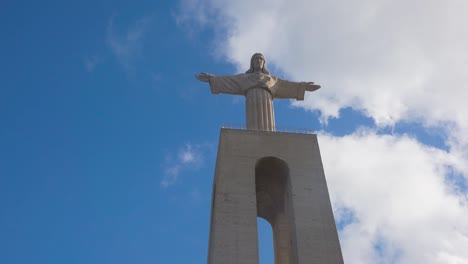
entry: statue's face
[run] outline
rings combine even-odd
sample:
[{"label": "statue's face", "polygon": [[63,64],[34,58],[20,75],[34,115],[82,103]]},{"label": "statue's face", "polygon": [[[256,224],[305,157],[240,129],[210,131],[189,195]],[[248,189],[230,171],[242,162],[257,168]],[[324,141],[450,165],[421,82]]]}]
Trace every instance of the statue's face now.
[{"label": "statue's face", "polygon": [[255,71],[260,70],[262,70],[264,66],[264,59],[260,56],[255,56],[253,59],[253,66]]}]

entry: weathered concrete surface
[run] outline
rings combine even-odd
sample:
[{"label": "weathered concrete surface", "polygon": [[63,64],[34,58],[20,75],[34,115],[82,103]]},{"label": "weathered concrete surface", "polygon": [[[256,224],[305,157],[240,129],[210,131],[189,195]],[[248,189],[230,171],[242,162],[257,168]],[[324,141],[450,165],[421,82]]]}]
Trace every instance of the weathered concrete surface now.
[{"label": "weathered concrete surface", "polygon": [[317,141],[316,135],[304,134],[278,133],[265,131],[222,129],[220,139],[213,186],[208,264],[258,264],[257,215],[267,220],[273,227],[275,258],[275,264],[339,264],[343,261]]}]

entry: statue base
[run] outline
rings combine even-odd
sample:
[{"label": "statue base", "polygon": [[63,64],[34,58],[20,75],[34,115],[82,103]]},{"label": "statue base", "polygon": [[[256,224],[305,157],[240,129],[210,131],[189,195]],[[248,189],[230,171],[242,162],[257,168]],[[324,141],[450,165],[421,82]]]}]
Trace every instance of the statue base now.
[{"label": "statue base", "polygon": [[343,260],[325,178],[316,135],[229,129],[222,128],[221,132],[214,178],[211,214],[208,264],[258,264],[257,216],[265,219],[272,225],[275,256],[275,264],[342,264]]}]

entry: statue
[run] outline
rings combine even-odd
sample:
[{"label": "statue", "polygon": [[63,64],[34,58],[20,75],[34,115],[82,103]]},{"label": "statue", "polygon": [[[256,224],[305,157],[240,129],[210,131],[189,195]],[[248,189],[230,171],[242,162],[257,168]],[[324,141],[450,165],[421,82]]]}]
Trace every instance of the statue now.
[{"label": "statue", "polygon": [[238,95],[244,95],[246,98],[246,127],[250,130],[256,130],[275,131],[275,125],[273,103],[273,99],[278,98],[286,98],[299,100],[303,100],[305,91],[315,91],[321,87],[311,82],[294,82],[283,80],[271,75],[265,66],[265,57],[260,53],[255,53],[251,59],[250,68],[246,73],[230,76],[217,76],[206,73],[202,73],[194,76],[199,80],[210,84],[211,93],[216,94],[220,93]]}]

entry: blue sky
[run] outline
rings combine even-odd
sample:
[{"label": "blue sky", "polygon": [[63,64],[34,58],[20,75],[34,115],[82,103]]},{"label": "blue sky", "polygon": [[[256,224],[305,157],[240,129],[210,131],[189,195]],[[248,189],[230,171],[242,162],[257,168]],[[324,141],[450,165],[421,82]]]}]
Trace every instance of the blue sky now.
[{"label": "blue sky", "polygon": [[[235,74],[246,70],[252,53],[263,52],[272,75],[297,81],[314,81],[324,88],[307,96],[305,102],[275,101],[276,122],[278,127],[305,128],[317,131],[342,247],[346,263],[466,263],[468,259],[468,205],[467,201],[468,147],[467,91],[465,78],[468,58],[467,3],[461,0],[437,1],[418,1],[336,1],[329,3],[314,1],[233,1],[211,0],[153,1],[82,1],[75,3],[60,1],[7,1],[0,2],[0,263],[202,263],[206,262],[211,188],[220,126],[225,123],[244,124],[244,98],[210,94],[209,86],[194,79],[194,74],[204,71],[220,75]],[[260,222],[262,263],[271,263],[272,257],[268,226]]]}]

